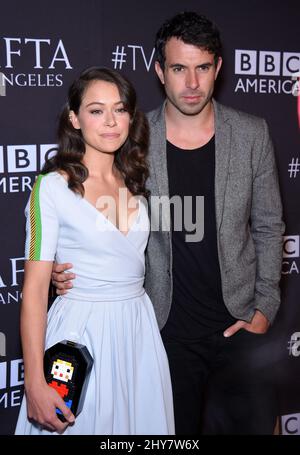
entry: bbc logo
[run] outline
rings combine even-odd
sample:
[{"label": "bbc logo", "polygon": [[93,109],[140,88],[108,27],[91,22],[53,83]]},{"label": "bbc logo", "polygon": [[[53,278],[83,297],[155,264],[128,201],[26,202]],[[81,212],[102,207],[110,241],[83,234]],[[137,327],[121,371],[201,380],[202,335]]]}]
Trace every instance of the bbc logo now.
[{"label": "bbc logo", "polygon": [[6,337],[4,333],[2,332],[0,332],[0,357],[5,357],[6,355]]},{"label": "bbc logo", "polygon": [[9,145],[5,148],[0,145],[0,173],[5,173],[5,166],[8,173],[15,173],[36,172],[42,169],[46,159],[51,158],[57,151],[57,144],[42,144],[38,145],[34,144],[30,145]]},{"label": "bbc logo", "polygon": [[284,76],[289,77],[293,76],[300,71],[300,53],[269,51],[243,50],[237,49],[235,51],[235,74],[248,75],[273,76]]},{"label": "bbc logo", "polygon": [[297,414],[293,414],[285,415],[281,417],[282,429],[282,434],[285,435],[299,435],[300,433],[300,415],[298,412]]},{"label": "bbc logo", "polygon": [[284,236],[283,241],[283,257],[286,258],[299,257],[299,235],[295,235],[297,236]]}]

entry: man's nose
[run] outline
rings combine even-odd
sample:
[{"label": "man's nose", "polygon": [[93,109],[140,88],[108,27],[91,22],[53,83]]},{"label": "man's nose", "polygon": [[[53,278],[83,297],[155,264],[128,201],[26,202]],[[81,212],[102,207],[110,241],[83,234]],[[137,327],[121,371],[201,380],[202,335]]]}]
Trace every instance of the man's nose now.
[{"label": "man's nose", "polygon": [[198,76],[196,72],[197,71],[189,71],[187,75],[186,81],[186,85],[188,88],[195,89],[199,87],[199,83]]}]

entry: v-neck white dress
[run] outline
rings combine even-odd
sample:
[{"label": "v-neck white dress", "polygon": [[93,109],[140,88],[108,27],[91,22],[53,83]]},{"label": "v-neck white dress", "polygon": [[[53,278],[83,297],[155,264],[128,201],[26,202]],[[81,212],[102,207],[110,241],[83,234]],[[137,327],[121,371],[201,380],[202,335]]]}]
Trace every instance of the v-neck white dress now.
[{"label": "v-neck white dress", "polygon": [[[83,409],[77,417],[74,425],[67,428],[64,434],[133,435],[138,434],[174,434],[174,422],[171,383],[167,358],[160,334],[152,304],[143,287],[145,268],[144,255],[149,233],[149,220],[145,203],[140,199],[138,213],[127,235],[123,234],[92,205],[86,200],[70,190],[64,177],[55,171],[38,178],[26,209],[27,220],[26,259],[51,261],[55,260],[59,263],[71,262],[76,276],[69,294],[57,298],[49,310],[46,337],[46,349],[65,338],[86,345],[94,361]],[[26,397],[24,396],[16,428],[16,434],[52,434],[27,420]]]}]

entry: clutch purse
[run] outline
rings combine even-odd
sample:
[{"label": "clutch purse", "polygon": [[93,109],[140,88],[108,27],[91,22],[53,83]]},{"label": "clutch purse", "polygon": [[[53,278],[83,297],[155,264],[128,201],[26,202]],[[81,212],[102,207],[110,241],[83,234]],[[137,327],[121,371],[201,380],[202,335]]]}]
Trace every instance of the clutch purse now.
[{"label": "clutch purse", "polygon": [[[71,410],[75,417],[81,412],[86,394],[89,378],[93,363],[93,359],[90,354],[86,346],[69,340],[64,340],[45,350],[44,361],[44,372],[47,383],[56,390],[63,399],[66,404]],[[61,412],[57,407],[56,412],[58,417],[63,423],[66,420]]]}]

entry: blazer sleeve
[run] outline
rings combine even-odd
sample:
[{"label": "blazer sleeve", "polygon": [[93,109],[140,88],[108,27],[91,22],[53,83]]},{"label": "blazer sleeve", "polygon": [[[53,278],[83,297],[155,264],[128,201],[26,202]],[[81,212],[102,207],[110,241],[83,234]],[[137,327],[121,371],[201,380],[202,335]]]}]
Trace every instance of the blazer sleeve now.
[{"label": "blazer sleeve", "polygon": [[262,141],[257,141],[256,146],[259,150],[260,156],[253,183],[253,190],[251,214],[251,230],[255,246],[257,262],[257,272],[255,290],[255,309],[260,310],[267,318],[272,323],[280,304],[280,294],[279,283],[281,275],[282,259],[282,236],[284,232],[285,226],[282,220],[282,206],[278,178],[278,174],[275,160],[274,151],[267,124],[262,119]]}]

